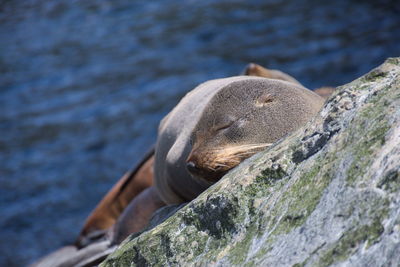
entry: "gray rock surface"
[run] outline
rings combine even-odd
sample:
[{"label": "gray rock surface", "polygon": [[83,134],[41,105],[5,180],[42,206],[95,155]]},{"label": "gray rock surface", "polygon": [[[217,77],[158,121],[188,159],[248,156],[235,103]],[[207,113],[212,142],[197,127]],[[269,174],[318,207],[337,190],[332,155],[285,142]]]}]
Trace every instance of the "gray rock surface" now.
[{"label": "gray rock surface", "polygon": [[201,195],[158,226],[135,237],[128,238],[101,266],[316,266],[398,266],[400,258],[400,58],[391,58],[379,67],[351,83],[341,87],[327,102],[319,115],[303,128],[277,143],[271,148],[248,159]]}]

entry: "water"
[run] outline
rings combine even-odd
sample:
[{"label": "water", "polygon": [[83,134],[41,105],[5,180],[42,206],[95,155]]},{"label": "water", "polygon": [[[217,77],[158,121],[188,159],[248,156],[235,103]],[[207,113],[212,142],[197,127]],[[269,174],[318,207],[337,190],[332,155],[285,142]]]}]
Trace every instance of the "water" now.
[{"label": "water", "polygon": [[378,65],[388,56],[400,56],[400,8],[396,1],[382,1],[378,4],[364,1],[333,1],[323,4],[318,1],[208,1],[155,0],[146,2],[122,0],[117,1],[23,0],[0,2],[0,88],[0,202],[2,215],[0,219],[0,266],[21,266],[44,254],[73,241],[87,215],[101,197],[120,176],[134,164],[154,141],[159,120],[189,90],[202,81],[238,74],[248,62],[255,62],[290,73],[310,89],[326,85],[335,86],[347,83]]}]

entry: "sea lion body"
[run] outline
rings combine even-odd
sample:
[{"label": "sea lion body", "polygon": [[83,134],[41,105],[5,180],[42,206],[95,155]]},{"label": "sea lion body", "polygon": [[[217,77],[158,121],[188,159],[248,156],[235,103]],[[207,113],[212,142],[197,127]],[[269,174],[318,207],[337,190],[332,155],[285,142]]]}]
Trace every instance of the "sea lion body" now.
[{"label": "sea lion body", "polygon": [[127,173],[107,194],[88,218],[75,245],[55,252],[39,260],[34,266],[68,266],[74,266],[79,263],[83,266],[90,266],[100,261],[125,238],[130,234],[141,230],[145,227],[152,213],[163,205],[186,202],[195,198],[228,171],[245,159],[302,126],[316,114],[324,103],[324,99],[298,84],[274,79],[246,76],[239,76],[209,81],[200,85],[186,95],[179,103],[161,122],[159,126],[155,153],[151,153],[132,171]]},{"label": "sea lion body", "polygon": [[154,170],[155,177],[154,182],[158,192],[165,203],[169,204],[176,203],[181,203],[193,199],[211,185],[201,180],[193,179],[186,169],[186,161],[191,149],[190,142],[190,138],[197,123],[200,119],[208,103],[217,92],[219,88],[227,84],[223,79],[203,83],[187,94],[179,103],[161,122],[159,126],[156,148]]},{"label": "sea lion body", "polygon": [[[242,73],[244,75],[260,77],[281,80],[293,83],[302,86],[300,82],[298,81],[293,77],[286,73],[282,72],[278,70],[270,69],[265,68],[257,64],[253,63],[249,63],[246,67]],[[331,95],[335,92],[336,88],[328,86],[324,86],[324,87],[317,88],[313,90],[314,92],[315,93],[325,99],[329,98],[330,96]]]},{"label": "sea lion body", "polygon": [[[324,100],[313,92],[299,85],[283,81],[257,77],[242,76],[228,78],[209,81],[200,85],[185,96],[160,124],[156,148],[154,170],[154,182],[162,200],[167,204],[180,203],[194,199],[222,175],[210,180],[207,176],[219,171],[223,174],[242,160],[260,150],[258,148],[252,153],[241,156],[233,166],[223,162],[215,166],[210,166],[215,162],[219,161],[214,157],[219,156],[224,157],[224,150],[227,154],[230,147],[246,147],[250,145],[271,144],[305,124],[309,119],[317,113],[323,104]],[[199,172],[195,173],[188,171],[187,164],[195,160]]]}]

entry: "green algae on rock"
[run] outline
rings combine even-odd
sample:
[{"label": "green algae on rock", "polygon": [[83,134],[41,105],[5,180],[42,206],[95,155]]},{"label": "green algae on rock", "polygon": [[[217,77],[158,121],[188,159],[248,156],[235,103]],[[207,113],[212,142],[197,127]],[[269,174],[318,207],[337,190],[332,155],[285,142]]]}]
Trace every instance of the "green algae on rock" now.
[{"label": "green algae on rock", "polygon": [[355,266],[392,266],[400,262],[400,182],[400,58],[392,58],[366,75],[342,87],[328,100],[318,116],[303,128],[242,163],[205,192],[159,225],[133,238],[129,238],[111,255],[100,266],[325,266],[344,264]]}]

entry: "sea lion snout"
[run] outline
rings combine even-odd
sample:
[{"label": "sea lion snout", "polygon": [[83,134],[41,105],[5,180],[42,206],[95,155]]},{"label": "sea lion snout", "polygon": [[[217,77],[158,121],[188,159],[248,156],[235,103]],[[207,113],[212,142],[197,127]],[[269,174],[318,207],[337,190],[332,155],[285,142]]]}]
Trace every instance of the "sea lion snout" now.
[{"label": "sea lion snout", "polygon": [[187,168],[190,173],[195,173],[199,172],[200,169],[199,169],[193,161],[188,161],[186,165]]},{"label": "sea lion snout", "polygon": [[186,167],[189,173],[194,177],[211,182],[216,182],[230,170],[238,165],[240,162],[271,145],[272,144],[255,144],[233,145],[228,145],[221,147],[216,147],[210,148],[210,146],[203,144],[204,145],[196,149],[192,150],[186,161]]},{"label": "sea lion snout", "polygon": [[186,161],[186,167],[190,174],[194,175],[195,176],[202,176],[206,173],[205,172],[201,166],[201,162],[196,154],[192,151]]},{"label": "sea lion snout", "polygon": [[209,162],[210,158],[200,152],[193,150],[186,161],[186,167],[189,173],[193,176],[209,182],[215,182],[219,180],[227,171],[227,170],[219,168],[213,168],[211,162]]}]

